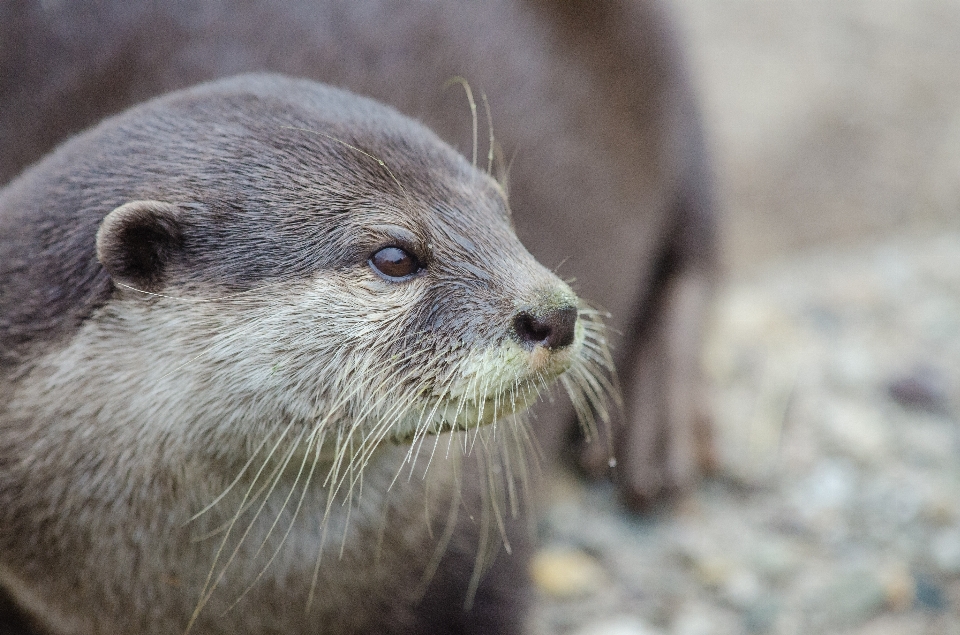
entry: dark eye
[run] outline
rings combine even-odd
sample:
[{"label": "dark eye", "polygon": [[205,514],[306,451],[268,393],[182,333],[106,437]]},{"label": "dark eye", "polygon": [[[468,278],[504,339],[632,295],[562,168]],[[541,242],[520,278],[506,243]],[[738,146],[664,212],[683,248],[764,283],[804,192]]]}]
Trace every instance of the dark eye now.
[{"label": "dark eye", "polygon": [[370,265],[378,272],[389,278],[401,279],[414,274],[420,270],[420,265],[416,257],[399,247],[386,247],[373,254],[369,260]]}]

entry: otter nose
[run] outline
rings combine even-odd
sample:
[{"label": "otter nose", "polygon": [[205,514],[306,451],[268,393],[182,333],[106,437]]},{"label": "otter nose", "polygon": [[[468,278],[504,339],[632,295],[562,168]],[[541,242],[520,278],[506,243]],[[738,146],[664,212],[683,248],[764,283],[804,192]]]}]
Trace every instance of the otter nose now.
[{"label": "otter nose", "polygon": [[522,344],[539,345],[551,350],[567,347],[574,341],[577,312],[576,306],[564,306],[548,310],[538,315],[523,311],[516,315],[513,326],[516,334]]}]

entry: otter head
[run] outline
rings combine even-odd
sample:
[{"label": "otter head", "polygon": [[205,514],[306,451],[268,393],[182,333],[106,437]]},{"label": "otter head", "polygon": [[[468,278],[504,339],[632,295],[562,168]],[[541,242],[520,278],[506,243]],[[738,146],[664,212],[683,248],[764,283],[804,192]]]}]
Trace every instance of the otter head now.
[{"label": "otter head", "polygon": [[[537,262],[514,236],[504,190],[424,127],[377,103],[313,83],[258,77],[221,82],[200,92],[186,92],[135,112],[108,132],[117,141],[110,166],[97,168],[127,182],[125,197],[103,218],[96,235],[96,256],[115,284],[112,299],[104,309],[111,350],[150,356],[151,363],[134,382],[152,410],[163,399],[164,425],[184,427],[192,435],[217,438],[221,449],[245,435],[279,427],[300,434],[363,440],[370,448],[385,440],[410,441],[423,435],[479,427],[523,410],[560,375],[570,369],[568,385],[587,412],[603,393],[604,340],[595,314],[584,307],[568,285]],[[123,159],[156,139],[167,147],[162,160],[126,169]]]},{"label": "otter head", "polygon": [[52,160],[69,167],[69,189],[52,177],[51,204],[79,209],[70,239],[81,243],[87,233],[105,293],[64,349],[48,359],[22,401],[35,420],[80,421],[72,430],[93,426],[103,436],[135,435],[137,447],[164,448],[166,460],[181,462],[209,454],[229,461],[243,456],[274,430],[327,447],[361,441],[370,452],[384,441],[411,441],[425,435],[486,425],[524,410],[560,375],[588,417],[601,404],[606,357],[600,323],[564,282],[535,261],[514,235],[504,189],[421,125],[376,102],[315,83],[268,76],[247,76],[176,93],[127,112],[65,146]]}]

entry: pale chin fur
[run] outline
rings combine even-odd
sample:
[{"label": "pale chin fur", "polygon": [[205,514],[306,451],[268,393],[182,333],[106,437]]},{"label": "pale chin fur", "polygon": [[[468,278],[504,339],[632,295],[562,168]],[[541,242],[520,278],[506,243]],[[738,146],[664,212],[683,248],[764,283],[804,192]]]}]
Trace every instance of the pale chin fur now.
[{"label": "pale chin fur", "polygon": [[513,415],[521,415],[550,389],[555,380],[570,368],[581,352],[585,337],[585,330],[582,324],[578,324],[573,344],[561,351],[549,351],[539,345],[529,350],[508,338],[498,346],[467,353],[462,361],[461,377],[443,392],[422,400],[393,425],[392,440],[400,443],[413,441],[424,434],[437,434],[453,431],[466,431],[496,422]]}]

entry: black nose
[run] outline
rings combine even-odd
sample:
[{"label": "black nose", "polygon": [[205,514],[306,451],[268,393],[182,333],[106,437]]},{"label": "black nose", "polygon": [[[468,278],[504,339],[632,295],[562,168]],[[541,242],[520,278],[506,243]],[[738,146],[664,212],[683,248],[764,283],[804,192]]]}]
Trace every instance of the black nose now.
[{"label": "black nose", "polygon": [[574,340],[577,317],[577,308],[572,306],[564,306],[545,311],[537,315],[525,311],[518,313],[514,320],[514,330],[521,344],[539,345],[552,350],[569,346]]}]

